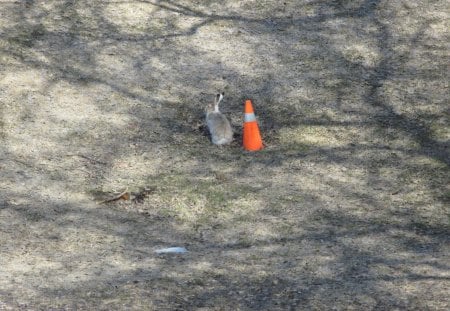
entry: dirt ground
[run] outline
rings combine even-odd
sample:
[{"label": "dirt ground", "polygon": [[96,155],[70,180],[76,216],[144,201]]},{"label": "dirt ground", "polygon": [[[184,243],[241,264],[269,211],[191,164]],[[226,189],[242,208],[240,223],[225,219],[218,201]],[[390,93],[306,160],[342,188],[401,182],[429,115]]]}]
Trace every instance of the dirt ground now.
[{"label": "dirt ground", "polygon": [[[201,0],[135,1],[0,1],[0,310],[450,310],[450,95],[450,3],[446,0],[424,1],[377,0],[231,1]],[[233,145],[220,148],[211,144],[204,130],[204,108],[219,90],[226,92],[221,110],[230,118],[237,136]],[[243,100],[252,98],[266,148],[256,153],[244,152],[240,145],[243,116]],[[156,249],[175,246],[186,247],[186,254],[155,254]],[[131,199],[99,203],[125,190],[132,194]]]}]

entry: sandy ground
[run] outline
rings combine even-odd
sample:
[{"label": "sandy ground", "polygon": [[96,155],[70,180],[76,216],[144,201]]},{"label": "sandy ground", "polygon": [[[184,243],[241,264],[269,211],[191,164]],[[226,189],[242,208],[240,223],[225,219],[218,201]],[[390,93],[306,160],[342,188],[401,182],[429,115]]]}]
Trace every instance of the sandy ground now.
[{"label": "sandy ground", "polygon": [[[427,1],[224,1],[26,1],[0,1],[0,310],[448,310],[450,306],[450,162],[449,53],[450,5],[447,0]],[[236,142],[220,149],[210,143],[203,127],[203,110],[219,90],[226,94],[221,110],[230,118],[236,133]],[[252,98],[266,147],[256,154],[243,151],[240,145],[243,99]],[[154,250],[171,246],[186,247],[188,254],[158,255]],[[125,189],[133,195],[131,199],[98,204]]]}]

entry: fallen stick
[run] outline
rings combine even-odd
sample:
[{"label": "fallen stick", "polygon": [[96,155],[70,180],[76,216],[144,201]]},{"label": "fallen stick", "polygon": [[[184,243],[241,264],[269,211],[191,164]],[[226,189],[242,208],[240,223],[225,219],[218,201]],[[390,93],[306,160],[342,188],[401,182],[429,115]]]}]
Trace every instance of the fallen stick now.
[{"label": "fallen stick", "polygon": [[103,204],[112,202],[120,200],[129,200],[130,198],[130,193],[128,191],[128,187],[126,190],[121,193],[113,197],[114,198],[107,199],[98,203],[99,204]]}]

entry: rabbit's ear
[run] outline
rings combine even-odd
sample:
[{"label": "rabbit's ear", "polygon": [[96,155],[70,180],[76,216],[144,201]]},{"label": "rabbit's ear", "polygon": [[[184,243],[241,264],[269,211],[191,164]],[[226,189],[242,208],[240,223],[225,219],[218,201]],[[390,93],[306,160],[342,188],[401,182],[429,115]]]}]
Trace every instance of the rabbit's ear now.
[{"label": "rabbit's ear", "polygon": [[216,99],[217,99],[216,103],[217,105],[222,101],[224,93],[220,93],[216,95]]}]

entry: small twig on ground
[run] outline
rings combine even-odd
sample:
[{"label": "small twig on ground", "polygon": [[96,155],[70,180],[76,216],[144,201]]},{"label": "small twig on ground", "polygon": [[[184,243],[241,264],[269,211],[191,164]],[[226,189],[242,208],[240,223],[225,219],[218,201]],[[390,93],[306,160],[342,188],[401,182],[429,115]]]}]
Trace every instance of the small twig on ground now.
[{"label": "small twig on ground", "polygon": [[124,191],[117,195],[112,198],[108,199],[105,200],[98,203],[99,204],[103,204],[112,202],[120,200],[129,200],[131,195],[130,194],[128,191],[128,188],[124,190]]},{"label": "small twig on ground", "polygon": [[105,165],[107,165],[107,163],[90,157],[82,154],[67,154],[66,156],[80,157],[88,160],[91,162],[100,164]]},{"label": "small twig on ground", "polygon": [[29,167],[35,167],[31,164],[14,158],[8,158],[6,159],[0,159],[1,160],[9,160],[23,165]]}]

